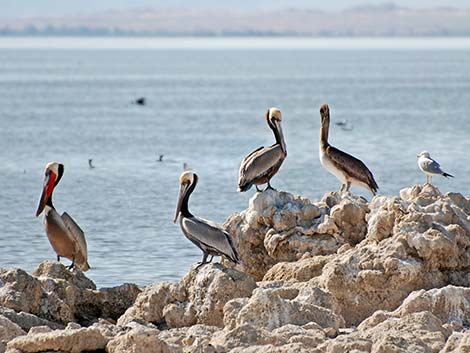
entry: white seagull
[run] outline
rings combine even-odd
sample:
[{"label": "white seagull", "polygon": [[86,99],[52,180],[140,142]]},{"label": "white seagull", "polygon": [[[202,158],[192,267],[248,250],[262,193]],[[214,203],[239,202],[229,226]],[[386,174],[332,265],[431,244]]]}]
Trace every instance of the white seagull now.
[{"label": "white seagull", "polygon": [[429,151],[423,151],[417,155],[418,159],[418,165],[420,169],[426,176],[427,183],[431,185],[432,176],[441,175],[447,178],[450,177],[454,177],[454,176],[443,171],[442,170],[439,163],[430,157]]}]

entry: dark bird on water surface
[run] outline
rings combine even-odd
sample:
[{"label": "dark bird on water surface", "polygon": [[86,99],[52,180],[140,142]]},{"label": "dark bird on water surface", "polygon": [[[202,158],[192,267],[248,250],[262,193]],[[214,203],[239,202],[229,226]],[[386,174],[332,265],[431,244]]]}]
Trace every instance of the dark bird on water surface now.
[{"label": "dark bird on water surface", "polygon": [[36,218],[45,210],[44,221],[45,231],[52,246],[57,255],[57,260],[60,261],[60,257],[65,257],[73,262],[69,267],[71,269],[76,267],[83,271],[89,270],[89,265],[87,261],[87,245],[84,233],[71,216],[64,212],[61,216],[56,210],[52,202],[52,196],[54,188],[56,187],[63,175],[64,169],[64,165],[57,162],[49,162],[45,168],[45,176],[43,190],[36,214]]},{"label": "dark bird on water surface", "polygon": [[338,126],[345,126],[347,125],[347,121],[345,118],[344,120],[336,122],[334,123]]},{"label": "dark bird on water surface", "polygon": [[146,104],[146,98],[144,97],[139,97],[141,98],[138,98],[135,100],[135,104],[139,105],[143,105],[142,106]]},{"label": "dark bird on water surface", "polygon": [[258,186],[267,183],[266,189],[271,189],[270,180],[277,172],[282,164],[287,155],[287,151],[281,126],[282,116],[281,111],[277,108],[269,108],[266,114],[266,120],[268,125],[272,130],[274,134],[276,142],[272,145],[268,147],[262,146],[248,154],[242,161],[239,170],[238,191],[243,192],[249,190],[254,184],[258,192],[259,190]]},{"label": "dark bird on water surface", "polygon": [[95,168],[93,164],[92,165],[93,159],[88,159],[89,168],[91,169]]},{"label": "dark bird on water surface", "polygon": [[329,108],[327,104],[323,104],[320,108],[321,121],[320,138],[319,155],[321,163],[326,170],[338,178],[342,184],[340,192],[349,191],[350,186],[353,185],[359,186],[367,189],[371,191],[374,196],[377,192],[378,186],[371,172],[362,161],[330,145],[328,141],[330,118]]},{"label": "dark bird on water surface", "polygon": [[[198,181],[198,177],[194,172],[188,171],[184,171],[180,177],[180,187],[178,200],[174,220],[175,224],[179,217],[182,231],[187,238],[203,251],[203,255],[202,262],[196,268],[212,261],[213,256],[223,256],[235,264],[240,263],[240,259],[233,242],[231,235],[225,231],[215,223],[195,216],[189,211],[188,206],[189,198],[195,188]],[[211,257],[210,261],[207,261],[209,254]]]}]

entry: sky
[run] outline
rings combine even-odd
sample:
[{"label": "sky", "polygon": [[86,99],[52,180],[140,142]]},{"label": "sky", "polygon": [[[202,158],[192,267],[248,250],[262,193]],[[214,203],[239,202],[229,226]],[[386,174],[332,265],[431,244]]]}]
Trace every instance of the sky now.
[{"label": "sky", "polygon": [[[164,8],[188,8],[192,9],[199,8],[217,8],[245,10],[251,10],[289,8],[311,8],[329,11],[336,11],[366,4],[378,5],[391,1],[381,0],[331,0],[325,1],[303,0],[180,0],[64,0],[0,0],[0,17],[7,18],[47,16],[57,16],[81,13],[90,13],[112,9],[118,9],[122,10],[141,7]],[[429,8],[441,6],[463,8],[470,8],[470,0],[394,0],[393,3],[402,6],[412,8]]]}]

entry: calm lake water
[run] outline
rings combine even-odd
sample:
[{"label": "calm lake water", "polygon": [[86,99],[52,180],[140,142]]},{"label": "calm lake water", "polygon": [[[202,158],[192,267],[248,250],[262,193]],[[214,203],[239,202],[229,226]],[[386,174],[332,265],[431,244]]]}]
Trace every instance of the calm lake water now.
[{"label": "calm lake water", "polygon": [[[19,267],[30,271],[45,259],[56,259],[39,218],[34,217],[42,186],[44,165],[53,159],[65,163],[65,173],[54,194],[54,203],[59,212],[68,211],[87,234],[91,270],[86,274],[101,287],[131,282],[143,285],[153,282],[179,279],[202,255],[182,234],[178,226],[172,223],[178,189],[178,178],[185,162],[199,174],[200,181],[189,205],[195,214],[222,223],[230,215],[245,208],[254,191],[236,193],[239,162],[255,147],[272,143],[274,139],[263,118],[269,106],[281,107],[288,155],[280,171],[272,181],[274,187],[317,200],[326,192],[339,189],[339,182],[321,167],[318,158],[319,104],[329,103],[332,116],[331,143],[363,160],[375,174],[382,194],[395,195],[401,188],[425,181],[417,166],[416,154],[425,148],[440,162],[444,170],[456,176],[453,180],[434,178],[442,192],[456,191],[469,196],[470,148],[470,40],[395,40],[337,41],[320,40],[316,42],[284,39],[277,41],[229,39],[196,40],[174,39],[159,42],[151,39],[126,40],[42,39],[0,39],[0,183],[2,190],[0,209],[0,267]],[[149,103],[143,107],[132,104],[132,100],[144,95]],[[354,129],[346,131],[334,124],[345,119]],[[88,167],[88,158],[93,158],[94,170]],[[163,163],[155,161],[164,153]],[[352,189],[368,198],[368,193]]]}]

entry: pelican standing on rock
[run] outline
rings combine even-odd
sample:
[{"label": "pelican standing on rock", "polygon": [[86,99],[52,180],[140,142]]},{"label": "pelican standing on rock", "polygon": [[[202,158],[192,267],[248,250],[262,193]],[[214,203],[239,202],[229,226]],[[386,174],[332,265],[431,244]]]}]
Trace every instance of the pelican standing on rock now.
[{"label": "pelican standing on rock", "polygon": [[[198,177],[194,172],[188,171],[184,171],[180,177],[180,188],[175,217],[174,218],[174,224],[180,217],[180,225],[183,232],[186,237],[203,251],[203,255],[202,262],[196,268],[196,269],[205,264],[212,261],[213,256],[223,256],[235,264],[240,263],[239,256],[233,244],[233,240],[231,235],[212,222],[198,217],[191,214],[188,208],[188,204],[189,198],[195,188],[198,181]],[[211,257],[210,261],[206,261],[209,254]]]},{"label": "pelican standing on rock", "polygon": [[438,162],[431,158],[429,152],[423,151],[417,155],[418,159],[418,165],[420,169],[426,176],[426,183],[431,184],[432,180],[432,176],[441,175],[447,178],[450,177],[454,177],[453,175],[443,172]]},{"label": "pelican standing on rock", "polygon": [[64,165],[57,162],[49,162],[45,168],[45,176],[43,189],[36,215],[37,218],[45,209],[44,223],[47,236],[53,248],[57,255],[57,260],[60,261],[60,257],[64,257],[70,259],[73,263],[68,267],[71,269],[76,267],[83,271],[89,270],[89,265],[87,261],[87,246],[84,233],[71,217],[65,212],[60,216],[53,206],[52,199],[52,193],[62,177],[64,170]]},{"label": "pelican standing on rock", "polygon": [[267,183],[267,189],[272,189],[270,183],[270,179],[276,174],[287,155],[287,151],[281,126],[282,116],[281,111],[277,108],[269,108],[266,114],[266,119],[269,127],[273,130],[276,141],[276,143],[268,147],[260,147],[252,152],[244,158],[240,166],[239,172],[238,191],[243,192],[248,190],[254,185],[259,193],[258,185]]},{"label": "pelican standing on rock", "polygon": [[342,184],[340,192],[349,191],[350,185],[355,185],[360,186],[369,190],[370,190],[374,196],[379,188],[371,172],[362,161],[330,145],[328,141],[328,137],[330,120],[329,108],[327,104],[323,104],[320,108],[321,121],[320,138],[319,155],[321,163],[326,170],[338,178]]}]

